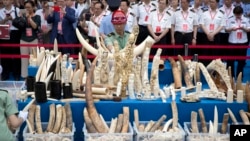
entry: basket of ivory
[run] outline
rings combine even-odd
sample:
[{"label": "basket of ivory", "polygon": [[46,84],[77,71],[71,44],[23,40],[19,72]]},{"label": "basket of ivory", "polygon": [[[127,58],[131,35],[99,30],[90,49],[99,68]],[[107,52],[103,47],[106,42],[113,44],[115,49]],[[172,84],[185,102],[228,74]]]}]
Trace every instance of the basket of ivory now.
[{"label": "basket of ivory", "polygon": [[[120,133],[122,132],[117,133],[111,132],[113,133],[107,132],[109,133],[89,133],[86,127],[86,125],[85,123],[83,129],[84,137],[84,141],[132,141],[133,139],[133,129],[131,124],[129,122],[129,129],[127,133]],[[110,121],[108,122],[106,122],[110,129],[111,125],[112,126]]]},{"label": "basket of ivory", "polygon": [[24,127],[23,134],[24,141],[33,141],[37,140],[42,141],[73,141],[74,139],[75,126],[73,121],[72,120],[72,113],[71,108],[69,103],[65,103],[65,105],[64,106],[60,104],[54,105],[56,104],[50,104],[50,110],[49,121],[47,122],[41,122],[40,111],[40,106],[38,105],[32,104],[30,108],[29,109],[28,119],[26,121],[26,126]]},{"label": "basket of ivory", "polygon": [[[129,107],[123,107],[123,113],[119,114],[118,117],[110,119],[112,120],[108,122],[107,123],[104,119],[101,114],[97,116],[99,118],[97,119],[95,114],[89,114],[87,108],[84,108],[84,121],[85,121],[83,126],[84,140],[85,141],[132,141],[133,139],[133,130],[132,126],[129,121]],[[95,116],[95,117],[92,117],[91,119],[91,116]]]},{"label": "basket of ivory", "polygon": [[180,126],[182,125],[178,124],[178,127],[172,128],[170,122],[164,122],[160,124],[157,128],[155,128],[157,125],[157,121],[152,121],[140,121],[139,123],[139,127],[137,127],[135,122],[133,122],[133,126],[135,133],[135,141],[185,141],[185,134],[184,129]]},{"label": "basket of ivory", "polygon": [[198,132],[194,133],[193,134],[192,129],[191,122],[184,122],[184,129],[187,134],[187,141],[229,141],[230,139],[228,128],[229,126],[228,124],[226,128],[227,129],[223,134],[222,128],[224,128],[221,123],[218,123],[218,132],[216,133],[215,134],[213,130],[217,130],[213,128],[212,131],[211,129],[212,125],[213,126],[212,122],[208,123],[208,121],[206,124],[207,130],[208,128],[207,132],[204,132],[204,127],[202,130],[202,127],[201,122],[197,122],[198,128]]}]

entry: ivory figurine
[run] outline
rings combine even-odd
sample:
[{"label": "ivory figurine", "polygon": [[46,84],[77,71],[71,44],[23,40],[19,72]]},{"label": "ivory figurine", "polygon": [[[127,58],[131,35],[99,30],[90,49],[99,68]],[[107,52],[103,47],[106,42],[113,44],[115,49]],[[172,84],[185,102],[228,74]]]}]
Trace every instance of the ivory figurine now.
[{"label": "ivory figurine", "polygon": [[118,98],[121,94],[122,84],[121,79],[120,80],[117,84],[116,95]]},{"label": "ivory figurine", "polygon": [[[146,43],[146,48],[143,54],[142,59],[141,75],[142,82],[147,81],[148,81],[148,65],[150,50],[151,50],[150,47],[150,43]],[[145,87],[144,83],[143,86],[144,87]]]},{"label": "ivory figurine", "polygon": [[102,60],[100,72],[100,80],[101,84],[108,84],[108,79],[109,75],[108,77],[109,71],[108,60],[107,56],[108,58],[108,52],[103,52],[101,59]]},{"label": "ivory figurine", "polygon": [[210,75],[205,67],[202,63],[198,63],[199,65],[199,67],[204,76],[206,80],[208,85],[209,85],[209,88],[213,91],[219,92],[218,91],[218,90],[215,84]]},{"label": "ivory figurine", "polygon": [[127,93],[126,89],[128,84],[128,79],[129,75],[132,71],[133,61],[134,56],[133,52],[134,36],[133,34],[130,34],[129,38],[128,43],[125,48],[125,56],[123,58],[124,62],[123,60],[122,69],[123,67],[122,72],[122,77],[121,75],[122,81],[122,86],[121,95],[122,97],[126,97],[126,93]]},{"label": "ivory figurine", "polygon": [[67,76],[67,55],[65,54],[64,53],[61,64],[61,68],[62,80],[61,78],[62,82],[62,83],[66,81],[64,80],[68,79],[66,78]]},{"label": "ivory figurine", "polygon": [[142,91],[142,87],[141,72],[141,65],[142,67],[141,62],[141,57],[138,57],[137,59],[137,63],[135,69],[135,90],[136,94],[140,94]]},{"label": "ivory figurine", "polygon": [[111,69],[111,71],[109,72],[109,76],[108,79],[109,77],[108,84],[110,85],[114,85],[114,80],[115,70],[114,65]]},{"label": "ivory figurine", "polygon": [[101,66],[97,66],[94,70],[94,84],[101,84],[100,78],[100,74]]},{"label": "ivory figurine", "polygon": [[135,99],[134,88],[134,74],[133,73],[129,75],[128,89],[129,97],[131,99]]},{"label": "ivory figurine", "polygon": [[114,85],[118,85],[117,84],[120,78],[121,68],[122,70],[121,64],[122,66],[122,61],[121,54],[119,52],[119,45],[117,41],[115,39],[114,44],[114,67],[113,65],[114,69],[114,75],[113,79]]},{"label": "ivory figurine", "polygon": [[145,88],[144,97],[146,99],[151,99],[151,93],[150,84],[148,82],[145,84]]}]

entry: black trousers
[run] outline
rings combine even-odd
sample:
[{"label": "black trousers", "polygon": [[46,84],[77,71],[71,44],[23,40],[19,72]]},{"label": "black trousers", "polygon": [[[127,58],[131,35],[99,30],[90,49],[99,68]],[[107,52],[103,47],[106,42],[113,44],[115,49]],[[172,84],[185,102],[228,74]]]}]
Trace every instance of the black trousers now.
[{"label": "black trousers", "polygon": [[[242,78],[243,76],[243,69],[245,65],[245,61],[247,60],[243,59],[245,60],[241,60],[237,59],[239,60],[227,60],[227,67],[231,66],[232,77],[233,76],[234,78],[238,78],[237,77],[240,72],[242,72]],[[246,46],[246,47],[248,46],[248,42],[246,43],[238,44],[234,44],[230,43],[230,45],[234,45],[236,49],[228,49],[228,54],[229,52],[228,56],[246,56],[247,52],[247,48],[241,48],[237,49],[237,46]],[[237,61],[238,63],[237,67],[234,66],[234,62]]]},{"label": "black trousers", "polygon": [[[78,48],[68,47],[63,47],[58,49],[60,50],[58,51],[62,52],[62,56],[64,54],[75,55],[78,54],[76,53],[80,51],[76,51],[77,49]],[[57,34],[57,38],[58,44],[67,44],[65,40],[64,39],[63,35],[61,34]],[[74,44],[73,42],[72,44]]]},{"label": "black trousers", "polygon": [[[215,56],[220,55],[220,50],[222,49],[218,48],[218,49],[213,48],[211,49],[207,48],[203,48],[201,52],[201,55],[208,56]],[[205,45],[220,45],[220,38],[219,34],[216,34],[214,37],[214,41],[209,41],[207,37],[207,35],[205,35],[206,39],[205,37]],[[201,60],[202,63],[206,66],[212,61],[208,59],[205,60]]]},{"label": "black trousers", "polygon": [[[186,44],[186,43],[190,45],[192,44],[193,36],[193,32],[189,33],[184,33],[176,31],[174,34],[175,42],[176,45],[182,45]],[[180,55],[184,56],[184,48],[176,48],[178,49],[174,49],[174,54],[175,56]],[[188,51],[190,55],[192,54],[190,49],[189,51]]]},{"label": "black trousers", "polygon": [[139,25],[139,33],[135,44],[137,45],[144,41],[146,39],[148,35],[150,35],[148,30],[147,27],[148,26],[145,26]]},{"label": "black trousers", "polygon": [[[162,40],[160,40],[156,43],[153,45],[166,45],[167,44],[166,40],[167,42],[166,36],[165,36],[160,39]],[[151,48],[150,55],[153,55],[153,57],[156,53],[158,49],[159,48]],[[162,48],[162,51],[161,56],[166,54],[165,48]],[[158,36],[162,33],[156,33],[155,32],[156,36]]]},{"label": "black trousers", "polygon": [[[9,77],[10,72],[12,72],[14,77],[17,78],[19,78],[21,73],[21,58],[13,58],[9,57],[11,58],[1,58],[1,64],[3,68],[2,77],[3,80],[8,79]],[[11,30],[10,35],[10,39],[8,40],[1,40],[1,43],[8,44],[20,44],[20,42],[21,32],[20,32],[17,30]],[[20,55],[20,46],[17,45],[16,47],[1,47],[1,54],[7,54],[12,55],[10,54]]]}]

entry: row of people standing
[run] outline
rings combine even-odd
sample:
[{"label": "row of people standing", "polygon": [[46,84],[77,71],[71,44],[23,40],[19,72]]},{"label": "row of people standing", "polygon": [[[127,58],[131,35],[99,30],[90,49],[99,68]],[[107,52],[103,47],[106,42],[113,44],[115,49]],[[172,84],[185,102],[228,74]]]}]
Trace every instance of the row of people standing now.
[{"label": "row of people standing", "polygon": [[[231,10],[227,10],[228,4],[231,6],[233,5],[237,5],[238,0],[233,4],[231,0],[225,0],[223,5],[220,10],[218,7],[219,0],[206,0],[202,3],[201,0],[195,0],[194,5],[190,7],[190,0],[171,0],[171,3],[167,0],[144,0],[135,4],[135,0],[121,0],[118,7],[113,5],[116,2],[111,0],[111,4],[108,0],[78,0],[77,2],[73,0],[58,0],[55,2],[50,2],[47,0],[41,0],[39,5],[35,4],[31,11],[36,11],[34,15],[40,15],[40,24],[38,21],[33,36],[38,39],[36,32],[40,30],[43,36],[43,43],[53,43],[56,38],[59,43],[66,44],[73,44],[78,43],[75,33],[75,28],[77,25],[84,35],[89,38],[91,43],[95,43],[95,34],[94,29],[97,29],[104,39],[109,34],[114,32],[114,28],[111,22],[112,13],[119,7],[126,14],[127,22],[125,29],[128,31],[132,30],[133,25],[138,24],[140,29],[139,35],[135,44],[141,43],[149,34],[158,42],[155,44],[182,44],[186,43],[193,44],[224,44],[228,42],[228,38],[219,38],[225,33],[226,37],[228,33],[222,32],[226,25],[227,18],[233,17],[231,15],[226,18],[225,13],[233,13],[232,6]],[[163,55],[172,55],[183,54],[183,50],[175,49],[164,49]],[[62,48],[61,52],[73,54],[78,52],[78,50],[74,48]],[[27,69],[25,73],[27,63],[27,59],[21,59],[26,61],[26,65],[22,65],[23,70],[22,77],[27,77]],[[205,52],[207,55],[207,50],[203,49],[200,51],[195,49],[192,54],[196,53],[201,54]],[[3,8],[1,16],[2,20],[6,18],[6,14],[4,12],[5,8]],[[13,12],[11,14],[11,19],[6,19],[9,23],[15,16]],[[12,10],[13,11],[14,6],[12,5],[13,1],[11,0],[3,0],[6,1],[10,1]],[[29,12],[29,6],[24,8]],[[205,28],[209,29],[210,32],[206,32]],[[209,24],[211,20],[216,22]],[[226,42],[223,41],[219,39],[226,39]],[[10,63],[6,63],[7,67],[8,67]],[[40,6],[42,9],[37,10]],[[16,29],[12,25],[11,28]],[[3,64],[4,70],[8,70],[5,68]],[[154,54],[154,49],[151,53]]]},{"label": "row of people standing", "polygon": [[[189,50],[189,55],[199,54],[206,56],[246,56],[247,45],[249,44],[247,33],[250,31],[249,26],[249,18],[246,11],[242,8],[242,3],[238,3],[238,0],[234,2],[231,0],[224,0],[223,5],[219,7],[219,0],[210,0],[203,4],[201,0],[194,0],[194,4],[190,6],[190,0],[172,0],[169,5],[168,0],[159,0],[157,5],[153,0],[145,0],[142,2],[137,4],[137,14],[138,24],[140,28],[139,38],[138,36],[137,44],[141,43],[149,33],[156,41],[156,44],[183,45],[187,43],[190,45],[227,45],[231,44],[237,48],[237,45],[245,45],[245,48],[231,49],[223,49],[218,47],[218,49],[200,48]],[[228,66],[232,66],[232,72],[237,76],[241,71],[243,74],[243,68],[245,64],[245,60],[238,60],[238,67],[234,68],[234,60],[225,60]],[[175,48],[173,49],[163,49],[163,55],[184,55],[184,49]],[[211,60],[202,60],[202,61],[206,66]],[[154,48],[151,55],[155,54],[156,50]],[[236,72],[233,71],[236,69]]]}]

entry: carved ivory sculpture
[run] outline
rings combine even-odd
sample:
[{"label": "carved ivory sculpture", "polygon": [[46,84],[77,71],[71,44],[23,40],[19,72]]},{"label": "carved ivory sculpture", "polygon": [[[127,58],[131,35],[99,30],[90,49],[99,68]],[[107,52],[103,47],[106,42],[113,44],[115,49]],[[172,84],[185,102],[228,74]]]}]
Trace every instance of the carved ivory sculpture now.
[{"label": "carved ivory sculpture", "polygon": [[132,73],[130,74],[129,75],[128,88],[128,92],[130,100],[131,99],[135,99],[134,90],[134,79],[135,75]]},{"label": "carved ivory sculpture", "polygon": [[142,84],[143,90],[147,89],[144,87],[146,87],[146,83],[149,83],[148,76],[148,63],[150,50],[150,46],[148,42],[146,45],[146,48],[143,54],[142,61],[141,74]]},{"label": "carved ivory sculpture", "polygon": [[101,59],[102,60],[101,65],[100,76],[100,80],[101,84],[108,84],[109,71],[108,60],[108,52],[103,52]]},{"label": "carved ivory sculpture", "polygon": [[117,41],[115,39],[114,44],[114,67],[113,65],[114,69],[114,78],[113,76],[114,85],[117,85],[118,82],[120,78],[121,73],[120,75],[120,73],[122,68],[121,65],[122,65],[121,63],[122,59],[120,55],[119,49],[119,45]]},{"label": "carved ivory sculpture", "polygon": [[142,91],[142,87],[141,72],[141,66],[142,68],[141,63],[141,57],[137,57],[135,67],[135,71],[134,69],[135,73],[134,71],[135,77],[135,90],[136,94],[140,94]]},{"label": "carved ivory sculpture", "polygon": [[122,70],[122,77],[121,75],[122,80],[122,84],[121,95],[122,97],[126,97],[126,90],[128,83],[128,79],[129,75],[132,71],[133,61],[134,56],[133,51],[133,45],[135,41],[135,37],[134,34],[130,34],[129,38],[128,43],[125,48],[125,55],[122,59],[126,61],[123,61]]},{"label": "carved ivory sculpture", "polygon": [[155,97],[159,97],[159,88],[160,90],[159,81],[159,77],[158,79],[159,71],[160,55],[161,55],[162,49],[158,48],[158,49],[153,59],[153,62],[151,72],[150,84],[151,88],[151,92],[155,94],[154,95]]},{"label": "carved ivory sculpture", "polygon": [[62,76],[61,81],[64,82],[65,82],[65,81],[67,78],[67,56],[68,55],[64,54],[62,59],[61,66],[61,72]]},{"label": "carved ivory sculpture", "polygon": [[[90,53],[97,56],[99,51],[90,45],[82,36],[78,29],[76,27],[76,34],[79,40],[83,47],[87,49]],[[134,56],[137,56],[141,54],[144,50],[146,42],[149,42],[153,44],[155,43],[154,39],[149,36],[141,43],[141,44],[135,47],[134,46],[133,44],[133,52]],[[136,40],[138,33],[137,34],[138,30],[138,26],[136,26],[133,30],[134,36],[136,36],[135,39]],[[108,58],[113,58],[113,53],[108,53]],[[125,56],[124,50],[126,50],[126,46],[123,50],[120,50],[120,52],[124,52],[122,54],[122,56]],[[105,50],[101,47],[99,47],[100,51],[102,52]]]},{"label": "carved ivory sculpture", "polygon": [[213,60],[207,67],[208,72],[209,71],[213,71],[214,70],[219,74],[226,85],[228,89],[232,89],[231,83],[230,82],[230,78],[228,74],[228,72],[226,68],[226,65],[219,59],[215,59],[217,60]]}]

